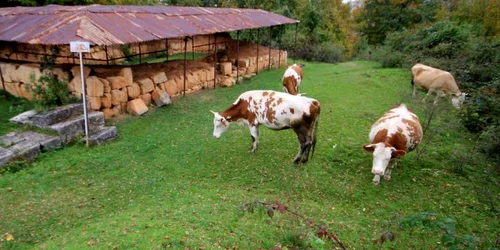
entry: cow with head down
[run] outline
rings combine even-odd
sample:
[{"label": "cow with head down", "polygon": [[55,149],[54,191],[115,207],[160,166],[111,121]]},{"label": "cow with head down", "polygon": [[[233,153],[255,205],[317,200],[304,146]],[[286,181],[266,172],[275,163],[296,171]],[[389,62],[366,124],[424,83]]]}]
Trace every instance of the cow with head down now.
[{"label": "cow with head down", "polygon": [[233,104],[227,109],[220,113],[211,111],[214,115],[214,127],[213,136],[219,138],[227,129],[232,122],[249,127],[252,140],[253,141],[249,152],[254,152],[257,148],[259,141],[259,126],[263,125],[268,128],[275,130],[293,129],[297,136],[299,141],[299,151],[293,162],[296,163],[300,162],[304,163],[308,161],[309,155],[312,149],[311,158],[314,153],[320,110],[320,105],[318,101],[311,98],[300,96],[296,96],[285,93],[268,90],[255,90],[245,92],[239,96]]},{"label": "cow with head down", "polygon": [[391,180],[391,173],[392,169],[400,158],[417,147],[423,136],[423,132],[417,116],[407,108],[405,104],[402,104],[397,107],[393,108],[388,111],[377,121],[372,126],[369,135],[371,143],[363,146],[364,150],[373,153],[373,159],[372,172],[375,176],[372,182],[377,185],[380,181],[380,176],[384,176],[384,179]]},{"label": "cow with head down", "polygon": [[435,92],[436,96],[434,101],[434,105],[436,105],[440,96],[452,96],[452,103],[455,108],[460,108],[464,101],[468,93],[461,92],[453,76],[449,72],[422,64],[419,63],[414,65],[411,69],[412,73],[412,79],[413,91],[412,96],[415,97],[417,87],[418,88],[422,88],[428,90],[426,95],[422,101],[426,100],[427,96]]},{"label": "cow with head down", "polygon": [[290,66],[289,66],[285,72],[282,79],[283,86],[284,92],[288,93],[292,95],[298,95],[301,82],[303,77],[303,73],[302,69],[304,65],[302,64],[294,64]]}]

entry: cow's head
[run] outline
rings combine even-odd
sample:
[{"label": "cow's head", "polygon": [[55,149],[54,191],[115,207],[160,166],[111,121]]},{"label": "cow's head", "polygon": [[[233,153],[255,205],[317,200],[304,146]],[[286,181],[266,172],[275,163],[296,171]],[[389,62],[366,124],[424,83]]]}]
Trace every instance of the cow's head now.
[{"label": "cow's head", "polygon": [[397,150],[396,148],[388,146],[383,143],[377,143],[375,144],[363,145],[364,150],[368,152],[373,152],[373,158],[372,173],[376,175],[384,175],[387,167],[391,159],[396,158],[402,157],[406,152],[403,150]]},{"label": "cow's head", "polygon": [[452,103],[455,108],[460,109],[463,104],[468,93],[463,93],[463,92],[457,96],[453,96],[452,99]]},{"label": "cow's head", "polygon": [[229,126],[230,123],[222,116],[218,113],[213,111],[211,111],[214,115],[214,127],[213,136],[217,138],[221,138],[219,137],[226,131]]}]

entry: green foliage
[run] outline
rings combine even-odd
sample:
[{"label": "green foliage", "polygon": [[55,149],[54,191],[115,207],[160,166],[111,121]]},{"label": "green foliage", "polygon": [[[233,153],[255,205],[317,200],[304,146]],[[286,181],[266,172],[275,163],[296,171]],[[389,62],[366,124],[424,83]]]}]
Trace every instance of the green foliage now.
[{"label": "green foliage", "polygon": [[68,88],[68,83],[62,80],[60,80],[52,74],[48,75],[44,75],[39,78],[38,82],[33,90],[35,96],[34,100],[36,108],[41,109],[45,109],[59,106],[71,103],[76,99],[70,96],[70,92]]},{"label": "green foliage", "polygon": [[456,224],[457,222],[453,219],[448,217],[438,221],[438,213],[431,211],[425,211],[427,212],[422,212],[414,216],[409,216],[402,219],[400,223],[403,228],[415,229],[419,232],[428,231],[432,231],[443,232],[443,235],[441,236],[440,243],[449,249],[476,249],[478,245],[479,238],[472,235],[461,235],[457,233]]}]

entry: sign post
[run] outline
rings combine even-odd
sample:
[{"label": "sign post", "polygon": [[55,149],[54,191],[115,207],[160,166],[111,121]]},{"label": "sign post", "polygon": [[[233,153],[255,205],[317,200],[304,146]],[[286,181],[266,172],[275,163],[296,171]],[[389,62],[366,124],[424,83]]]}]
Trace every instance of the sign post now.
[{"label": "sign post", "polygon": [[83,68],[82,52],[90,52],[90,46],[89,42],[84,42],[77,41],[73,42],[70,42],[70,51],[73,52],[77,52],[79,53],[80,65],[80,74],[82,90],[82,97],[84,114],[85,128],[85,133],[86,145],[88,148],[89,144],[89,138],[88,119],[87,110],[85,82]]}]

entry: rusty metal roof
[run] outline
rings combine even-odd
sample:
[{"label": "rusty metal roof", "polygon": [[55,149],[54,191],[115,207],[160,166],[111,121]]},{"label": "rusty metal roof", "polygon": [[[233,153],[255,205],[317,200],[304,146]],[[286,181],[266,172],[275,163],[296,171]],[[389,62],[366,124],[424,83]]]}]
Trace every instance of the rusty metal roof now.
[{"label": "rusty metal roof", "polygon": [[87,41],[94,45],[104,45],[123,44],[169,38],[208,34],[257,28],[296,23],[300,22],[271,12],[258,9],[215,8],[158,6],[108,6],[102,5],[72,6],[48,5],[43,7],[16,7],[0,8],[0,41],[50,45],[67,44],[71,41]]}]

